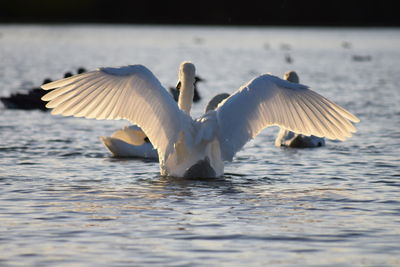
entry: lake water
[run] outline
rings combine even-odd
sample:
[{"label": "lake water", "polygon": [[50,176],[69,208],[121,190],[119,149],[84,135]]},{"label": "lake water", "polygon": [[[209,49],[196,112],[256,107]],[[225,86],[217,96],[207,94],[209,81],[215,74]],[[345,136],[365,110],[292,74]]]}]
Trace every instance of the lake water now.
[{"label": "lake water", "polygon": [[148,66],[166,87],[176,85],[178,64],[185,59],[196,63],[198,74],[207,81],[198,85],[203,100],[194,106],[194,116],[199,115],[210,98],[217,93],[232,92],[256,75],[269,72],[281,77],[286,70],[296,70],[302,82],[356,114],[362,120],[357,126],[359,131],[349,140],[342,142],[328,140],[325,147],[314,149],[286,149],[273,146],[277,128],[266,129],[254,140],[248,143],[225,168],[226,175],[220,179],[194,180],[159,177],[158,163],[146,160],[113,158],[99,140],[99,136],[108,135],[128,123],[124,121],[101,121],[53,116],[46,112],[9,110],[0,107],[0,266],[323,266],[400,266],[400,29],[272,28],[172,27],[85,25],[60,26],[2,25],[0,29],[0,96],[6,96],[14,92],[40,85],[44,78],[60,79],[66,71],[73,71],[82,66],[90,70],[102,66],[116,66],[139,63]]}]

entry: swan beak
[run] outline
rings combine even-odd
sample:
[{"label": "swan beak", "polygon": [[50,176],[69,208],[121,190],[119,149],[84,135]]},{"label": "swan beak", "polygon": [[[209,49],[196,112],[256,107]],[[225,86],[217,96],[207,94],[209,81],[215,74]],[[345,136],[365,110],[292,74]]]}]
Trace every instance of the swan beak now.
[{"label": "swan beak", "polygon": [[176,89],[179,91],[181,87],[181,81],[178,81],[177,86],[176,84]]}]

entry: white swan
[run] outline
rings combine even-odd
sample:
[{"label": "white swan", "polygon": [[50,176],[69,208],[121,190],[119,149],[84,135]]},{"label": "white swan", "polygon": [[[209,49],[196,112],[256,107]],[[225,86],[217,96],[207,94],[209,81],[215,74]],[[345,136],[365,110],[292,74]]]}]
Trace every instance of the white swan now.
[{"label": "white swan", "polygon": [[111,137],[101,136],[100,138],[103,143],[114,156],[119,157],[132,157],[152,159],[157,159],[158,157],[157,150],[153,146],[143,131],[139,127],[135,125],[130,125],[132,126],[127,126],[113,133]]},{"label": "white swan", "polygon": [[[324,146],[325,144],[325,139],[321,137],[313,136],[315,135],[307,136],[302,134],[298,134],[286,129],[281,128],[275,140],[275,146],[283,146],[297,148],[308,148]],[[299,83],[299,78],[298,74],[294,71],[289,71],[284,74],[284,79],[290,82]]]},{"label": "white swan", "polygon": [[262,75],[250,81],[218,105],[217,110],[208,112],[196,120],[191,119],[190,112],[193,96],[193,86],[195,79],[195,66],[189,62],[184,62],[180,65],[179,76],[182,85],[178,105],[149,69],[141,65],[133,65],[116,68],[102,68],[41,86],[45,90],[57,88],[44,96],[48,108],[53,108],[52,114],[101,119],[126,119],[140,127],[146,134],[158,153],[161,175],[181,177],[215,177],[222,176],[224,172],[224,160],[230,161],[238,150],[267,126],[276,125],[299,133],[343,140],[351,136],[356,130],[350,121],[359,122],[358,118],[342,108],[311,90],[306,86],[289,82],[268,74]]}]

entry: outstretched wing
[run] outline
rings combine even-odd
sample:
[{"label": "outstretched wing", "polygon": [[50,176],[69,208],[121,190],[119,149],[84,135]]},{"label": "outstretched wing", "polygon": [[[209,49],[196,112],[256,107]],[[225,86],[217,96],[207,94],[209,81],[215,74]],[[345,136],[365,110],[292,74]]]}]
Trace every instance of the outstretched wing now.
[{"label": "outstretched wing", "polygon": [[219,125],[219,138],[224,159],[231,160],[237,151],[241,149],[247,141],[253,138],[263,129],[269,126],[276,125],[289,130],[309,136],[314,135],[320,137],[343,140],[351,136],[356,130],[351,121],[358,123],[359,119],[341,107],[332,102],[303,85],[289,82],[271,75],[265,74],[254,79],[243,86],[236,92],[219,105],[216,111]]},{"label": "outstretched wing", "polygon": [[149,138],[156,149],[166,158],[172,150],[180,132],[191,126],[191,118],[180,110],[173,99],[150,70],[141,65],[130,65],[125,67],[113,68],[102,68],[68,78],[43,85],[42,88],[46,90],[57,88],[44,96],[42,100],[50,102],[45,106],[52,109],[52,114],[110,120],[127,119],[132,123],[140,126]]}]

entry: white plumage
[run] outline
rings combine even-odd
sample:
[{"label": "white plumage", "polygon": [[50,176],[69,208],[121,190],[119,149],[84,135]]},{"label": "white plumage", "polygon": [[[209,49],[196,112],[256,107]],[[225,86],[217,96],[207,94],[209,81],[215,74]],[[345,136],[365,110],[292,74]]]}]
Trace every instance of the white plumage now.
[{"label": "white plumage", "polygon": [[141,129],[135,125],[131,125],[123,128],[115,132],[109,137],[101,136],[100,138],[105,146],[112,152],[114,156],[121,157],[133,157],[153,159],[158,159],[157,151],[149,141],[147,137]]},{"label": "white plumage", "polygon": [[359,122],[358,118],[342,108],[311,90],[307,86],[291,83],[266,73],[250,81],[218,105],[215,111],[210,111],[194,121],[190,116],[190,110],[193,97],[193,86],[195,79],[195,66],[189,62],[183,62],[180,66],[179,75],[181,90],[178,106],[158,80],[147,68],[141,65],[134,65],[117,68],[103,68],[44,85],[43,90],[57,88],[44,96],[42,100],[49,101],[46,107],[53,108],[53,114],[101,119],[126,119],[140,127],[157,150],[159,157],[161,174],[180,177],[217,177],[223,175],[223,160],[231,160],[236,152],[242,148],[246,142],[253,138],[264,128],[273,125],[306,135],[325,136],[331,139],[345,140],[356,130],[350,121]]},{"label": "white plumage", "polygon": [[[312,135],[308,136],[290,131],[286,129],[281,128],[275,140],[275,146],[281,146],[297,148],[307,148],[320,147],[325,145],[325,140],[323,137],[319,137]],[[284,74],[284,79],[290,82],[295,83],[300,83],[299,77],[295,71],[289,71]]]}]

